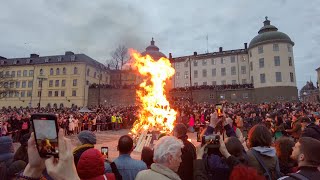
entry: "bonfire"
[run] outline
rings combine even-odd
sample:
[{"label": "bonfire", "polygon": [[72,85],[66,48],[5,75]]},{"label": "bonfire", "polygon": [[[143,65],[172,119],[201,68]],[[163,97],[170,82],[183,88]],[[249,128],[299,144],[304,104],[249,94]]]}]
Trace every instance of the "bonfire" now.
[{"label": "bonfire", "polygon": [[131,61],[130,65],[139,73],[143,80],[144,81],[140,84],[140,88],[136,91],[138,105],[140,105],[138,118],[135,122],[133,127],[130,132],[136,137],[143,133],[148,132],[157,131],[161,133],[170,133],[173,129],[176,118],[176,111],[170,107],[169,101],[167,99],[165,89],[166,82],[174,75],[175,71],[170,62],[168,58],[161,58],[158,60],[154,60],[150,55],[143,56],[139,53],[130,49]]}]

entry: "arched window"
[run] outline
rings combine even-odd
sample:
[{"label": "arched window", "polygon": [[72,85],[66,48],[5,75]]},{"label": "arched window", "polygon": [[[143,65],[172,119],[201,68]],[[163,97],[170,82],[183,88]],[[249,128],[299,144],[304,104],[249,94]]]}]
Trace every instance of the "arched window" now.
[{"label": "arched window", "polygon": [[78,74],[78,68],[76,67],[74,67],[74,74]]},{"label": "arched window", "polygon": [[60,103],[60,108],[61,110],[64,106],[63,103]]},{"label": "arched window", "polygon": [[44,73],[43,69],[40,69],[40,75],[43,75]]},{"label": "arched window", "polygon": [[55,102],[53,106],[55,108],[57,108],[57,104]]},{"label": "arched window", "polygon": [[51,68],[50,71],[50,75],[53,75],[54,73],[53,68]]},{"label": "arched window", "polygon": [[58,67],[56,70],[56,75],[60,75],[60,69]]},{"label": "arched window", "polygon": [[66,69],[67,68],[63,67],[63,75],[66,75]]}]

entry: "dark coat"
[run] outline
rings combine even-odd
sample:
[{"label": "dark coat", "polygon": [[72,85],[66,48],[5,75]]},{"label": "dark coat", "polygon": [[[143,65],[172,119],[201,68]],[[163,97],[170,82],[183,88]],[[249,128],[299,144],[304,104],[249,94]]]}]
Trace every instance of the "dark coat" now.
[{"label": "dark coat", "polygon": [[320,127],[313,123],[312,123],[308,125],[303,131],[301,135],[301,137],[310,137],[316,139],[320,141]]},{"label": "dark coat", "polygon": [[183,149],[182,150],[182,155],[181,157],[182,161],[180,165],[177,173],[182,180],[187,180],[191,178],[189,177],[193,177],[193,171],[194,165],[193,167],[193,162],[196,158],[196,149],[194,145],[186,139],[188,138],[186,137],[184,137],[180,139],[183,141],[184,145]]},{"label": "dark coat", "polygon": [[[310,180],[314,180],[319,179],[320,175],[320,171],[315,167],[308,167],[304,166],[306,167],[300,167],[298,172],[297,173],[304,176],[305,177]],[[296,178],[289,176],[287,176],[282,179],[284,180],[296,180]]]},{"label": "dark coat", "polygon": [[288,134],[289,132],[293,138],[298,139],[300,138],[301,132],[301,122],[302,121],[298,120],[292,123],[292,129],[287,130]]}]

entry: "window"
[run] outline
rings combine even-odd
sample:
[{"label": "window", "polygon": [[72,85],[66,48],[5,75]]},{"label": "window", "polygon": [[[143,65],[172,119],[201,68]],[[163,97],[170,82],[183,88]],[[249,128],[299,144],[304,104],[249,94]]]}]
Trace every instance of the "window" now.
[{"label": "window", "polygon": [[277,44],[273,44],[273,51],[279,51],[279,45]]},{"label": "window", "polygon": [[290,57],[288,58],[289,64],[289,66],[292,66],[292,58]]},{"label": "window", "polygon": [[265,83],[266,81],[265,74],[260,74],[260,83]]},{"label": "window", "polygon": [[33,76],[34,74],[34,70],[29,70],[29,76]]},{"label": "window", "polygon": [[61,82],[61,86],[64,87],[65,87],[66,83],[66,80],[62,80]]},{"label": "window", "polygon": [[232,80],[232,83],[233,85],[237,84],[236,80]]},{"label": "window", "polygon": [[59,87],[59,80],[55,80],[55,87]]},{"label": "window", "polygon": [[77,79],[74,79],[73,82],[73,86],[77,86]]},{"label": "window", "polygon": [[61,97],[64,97],[65,95],[65,91],[62,90],[60,94],[61,94]]},{"label": "window", "polygon": [[242,79],[242,84],[247,84],[247,83],[246,79]]},{"label": "window", "polygon": [[253,76],[251,76],[251,82],[253,85],[254,81]]},{"label": "window", "polygon": [[33,85],[33,81],[28,81],[28,88],[31,88]]},{"label": "window", "polygon": [[231,75],[236,75],[236,67],[234,66],[232,67],[231,68]]},{"label": "window", "polygon": [[50,80],[49,83],[49,87],[53,87],[53,80]]},{"label": "window", "polygon": [[11,73],[11,77],[15,77],[15,73],[16,75],[15,71],[12,71]]},{"label": "window", "polygon": [[250,62],[250,70],[253,71],[253,62]]},{"label": "window", "polygon": [[9,87],[12,88],[14,88],[14,84],[16,84],[14,82],[10,82],[10,83]]},{"label": "window", "polygon": [[203,85],[207,85],[207,82],[203,82]]},{"label": "window", "polygon": [[249,98],[248,93],[243,93],[243,98],[245,99]]},{"label": "window", "polygon": [[16,88],[20,88],[20,81],[16,81]]},{"label": "window", "polygon": [[280,57],[278,56],[274,56],[274,65],[276,66],[280,66]]},{"label": "window", "polygon": [[198,82],[196,82],[195,81],[194,86],[198,86]]},{"label": "window", "polygon": [[94,72],[94,78],[96,78],[97,74],[98,73]]},{"label": "window", "polygon": [[32,91],[27,91],[27,97],[31,97],[32,95]]},{"label": "window", "polygon": [[54,73],[53,68],[51,68],[50,71],[50,75],[53,75]]},{"label": "window", "polygon": [[193,64],[195,67],[199,65],[198,64],[197,60],[195,60],[194,59]]},{"label": "window", "polygon": [[260,58],[259,61],[259,68],[264,68],[264,58]]},{"label": "window", "polygon": [[56,75],[60,75],[60,68],[57,68],[56,71]]},{"label": "window", "polygon": [[246,66],[241,66],[241,74],[246,74]]},{"label": "window", "polygon": [[212,81],[212,85],[216,85],[216,81]]},{"label": "window", "polygon": [[281,72],[277,72],[275,73],[276,75],[276,82],[282,82],[282,79]]},{"label": "window", "polygon": [[42,93],[41,91],[38,91],[37,96],[40,97]]},{"label": "window", "polygon": [[48,97],[52,97],[52,91],[48,91]]},{"label": "window", "polygon": [[27,70],[23,70],[23,76],[26,77],[28,72]]},{"label": "window", "polygon": [[78,74],[78,68],[76,67],[74,67],[74,71],[73,72],[74,74]]},{"label": "window", "polygon": [[258,46],[258,53],[261,54],[263,53],[263,46]]},{"label": "window", "polygon": [[222,80],[221,83],[222,85],[226,85],[226,80]]},{"label": "window", "polygon": [[30,59],[27,59],[26,62],[26,64],[29,64],[30,63]]},{"label": "window", "polygon": [[49,58],[45,58],[45,63],[48,63],[49,62]]},{"label": "window", "polygon": [[39,81],[38,83],[38,87],[42,87],[42,85],[43,81]]},{"label": "window", "polygon": [[26,81],[22,81],[22,88],[26,88]]},{"label": "window", "polygon": [[209,99],[214,99],[214,94],[210,94],[209,97]]},{"label": "window", "polygon": [[224,59],[225,58],[221,57],[221,64],[224,64]]},{"label": "window", "polygon": [[90,69],[87,69],[87,76],[90,76]]},{"label": "window", "polygon": [[62,57],[58,56],[60,57],[57,57],[57,61],[60,62],[62,61]]},{"label": "window", "polygon": [[70,57],[71,61],[75,61],[76,58],[75,55],[73,55]]},{"label": "window", "polygon": [[204,69],[202,71],[202,77],[207,77],[207,71],[208,70]]},{"label": "window", "polygon": [[250,57],[252,57],[252,52],[250,50],[249,53]]},{"label": "window", "polygon": [[9,98],[12,98],[13,96],[13,92],[11,90],[9,93]]},{"label": "window", "polygon": [[20,97],[25,97],[25,91],[21,91],[20,93]]},{"label": "window", "polygon": [[198,71],[196,70],[194,70],[194,78],[198,78]]},{"label": "window", "polygon": [[187,79],[189,78],[189,73],[190,72],[186,71],[184,73],[184,78]]},{"label": "window", "polygon": [[5,75],[6,77],[10,77],[10,71],[6,71]]},{"label": "window", "polygon": [[212,77],[215,77],[216,75],[216,68],[212,69]]},{"label": "window", "polygon": [[54,94],[55,97],[58,97],[59,93],[59,91],[55,91]]},{"label": "window", "polygon": [[189,61],[188,61],[184,63],[184,67],[188,67],[189,65]]},{"label": "window", "polygon": [[190,85],[187,83],[185,83],[185,87],[188,87]]},{"label": "window", "polygon": [[17,77],[21,77],[21,70],[18,70],[17,73]]},{"label": "window", "polygon": [[180,72],[176,72],[176,76],[175,74],[177,80],[178,79],[180,78]]},{"label": "window", "polygon": [[76,90],[72,90],[72,96],[76,96],[77,94],[76,95]]},{"label": "window", "polygon": [[205,59],[202,60],[202,65],[205,66],[207,65],[207,60]]},{"label": "window", "polygon": [[235,63],[235,56],[231,56],[231,63]]},{"label": "window", "polygon": [[292,72],[290,72],[290,81],[293,82],[294,82],[294,76]]},{"label": "window", "polygon": [[43,69],[40,69],[40,75],[43,75],[44,74]]},{"label": "window", "polygon": [[292,52],[292,46],[288,44],[287,46],[288,50],[288,52]]},{"label": "window", "polygon": [[211,64],[213,65],[217,64],[215,62],[215,59],[211,59]]},{"label": "window", "polygon": [[221,68],[221,76],[225,76],[226,74],[226,68]]},{"label": "window", "polygon": [[15,93],[15,97],[19,97],[19,92],[16,91]]},{"label": "window", "polygon": [[63,75],[66,75],[66,69],[67,68],[63,67]]}]

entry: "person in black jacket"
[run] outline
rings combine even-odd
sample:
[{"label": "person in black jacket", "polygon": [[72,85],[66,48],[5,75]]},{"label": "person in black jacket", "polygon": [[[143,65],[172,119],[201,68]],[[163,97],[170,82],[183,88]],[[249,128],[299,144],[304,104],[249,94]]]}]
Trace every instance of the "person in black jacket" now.
[{"label": "person in black jacket", "polygon": [[315,124],[315,119],[313,122],[312,119],[314,117],[303,117],[301,121],[302,128],[303,130],[301,136],[302,137],[310,137],[316,139],[320,141],[320,127]]},{"label": "person in black jacket", "polygon": [[182,150],[182,155],[181,157],[182,161],[180,165],[177,173],[181,179],[182,180],[189,180],[191,176],[192,178],[193,176],[193,162],[196,158],[196,149],[194,145],[190,142],[188,140],[187,132],[187,128],[184,124],[180,123],[178,124],[177,124],[173,130],[173,135],[183,141],[184,146]]}]

